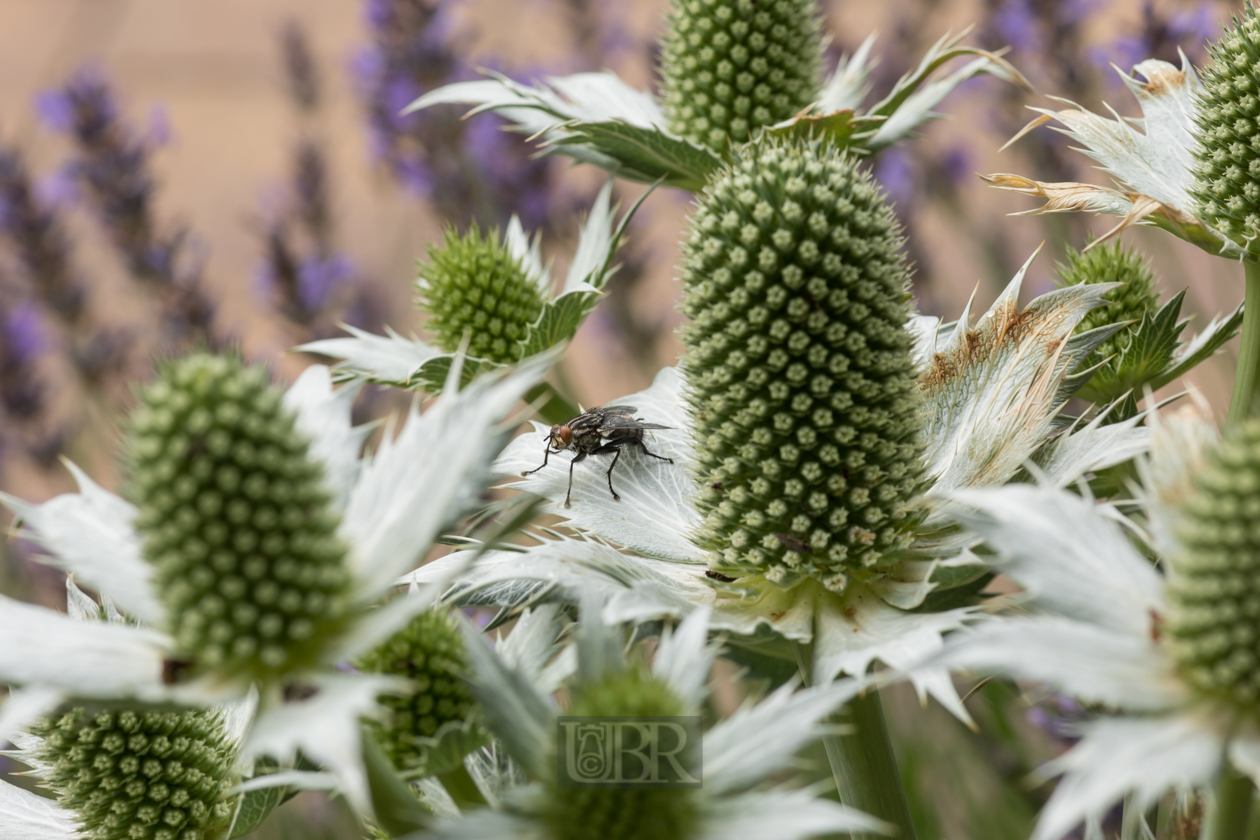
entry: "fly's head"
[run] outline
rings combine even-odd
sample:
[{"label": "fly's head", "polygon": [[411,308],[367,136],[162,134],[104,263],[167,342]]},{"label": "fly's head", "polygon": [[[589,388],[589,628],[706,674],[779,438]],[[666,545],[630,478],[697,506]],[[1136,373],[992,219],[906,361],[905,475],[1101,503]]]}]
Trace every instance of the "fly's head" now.
[{"label": "fly's head", "polygon": [[557,451],[564,451],[569,448],[573,441],[573,432],[569,425],[565,424],[557,424],[553,426],[545,439],[548,446]]}]

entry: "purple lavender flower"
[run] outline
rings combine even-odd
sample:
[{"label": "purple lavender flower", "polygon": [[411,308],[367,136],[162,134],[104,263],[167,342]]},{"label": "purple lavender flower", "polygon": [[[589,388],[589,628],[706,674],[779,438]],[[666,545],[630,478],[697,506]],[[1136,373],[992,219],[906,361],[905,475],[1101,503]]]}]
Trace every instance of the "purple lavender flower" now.
[{"label": "purple lavender flower", "polygon": [[1000,37],[1017,52],[1035,53],[1040,50],[1041,42],[1036,14],[1028,0],[1005,0],[993,14],[991,24]]},{"label": "purple lavender flower", "polygon": [[897,146],[884,151],[874,163],[874,172],[876,177],[885,188],[901,212],[905,212],[916,191],[916,173],[914,163],[910,153],[904,146]]},{"label": "purple lavender flower", "polygon": [[70,136],[77,150],[68,167],[93,205],[99,219],[134,276],[160,293],[168,332],[175,339],[208,340],[215,309],[201,291],[202,261],[190,253],[188,231],[181,229],[161,234],[153,217],[152,198],[155,187],[149,164],[150,145],[121,123],[113,93],[100,72],[92,67],[79,71],[61,89],[43,94],[38,99],[39,112],[49,126]]},{"label": "purple lavender flower", "polygon": [[0,316],[0,402],[9,418],[20,421],[30,421],[46,409],[46,387],[34,367],[46,342],[37,310],[28,302],[21,302],[7,308]]}]

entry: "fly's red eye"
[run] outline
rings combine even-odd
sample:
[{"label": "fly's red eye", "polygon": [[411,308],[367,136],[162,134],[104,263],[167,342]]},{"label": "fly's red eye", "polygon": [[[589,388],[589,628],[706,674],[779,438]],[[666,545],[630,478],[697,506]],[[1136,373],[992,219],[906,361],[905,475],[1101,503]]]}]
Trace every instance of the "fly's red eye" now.
[{"label": "fly's red eye", "polygon": [[571,443],[573,435],[571,429],[566,425],[561,425],[553,428],[553,437],[560,439],[566,446]]}]

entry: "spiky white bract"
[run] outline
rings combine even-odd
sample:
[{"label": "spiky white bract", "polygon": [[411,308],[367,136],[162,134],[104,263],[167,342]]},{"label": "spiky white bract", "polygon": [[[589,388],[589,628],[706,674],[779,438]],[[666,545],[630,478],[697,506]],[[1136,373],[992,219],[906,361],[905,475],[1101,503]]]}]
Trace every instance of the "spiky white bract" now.
[{"label": "spiky white bract", "polygon": [[[610,181],[601,189],[579,231],[578,243],[561,288],[553,294],[555,283],[550,264],[541,262],[539,234],[529,235],[515,216],[504,231],[502,245],[520,265],[546,302],[523,338],[512,346],[511,354],[527,361],[568,341],[601,297],[603,287],[616,270],[615,258],[628,226],[645,195],[617,220]],[[457,356],[415,337],[407,338],[387,327],[384,335],[378,335],[345,325],[350,337],[324,339],[308,343],[295,349],[337,358],[334,373],[338,379],[367,381],[416,390],[440,390]],[[464,378],[503,367],[497,361],[470,356],[464,359]]]},{"label": "spiky white bract", "polygon": [[1069,107],[1062,110],[1033,109],[1041,114],[1015,137],[1055,120],[1065,126],[1058,130],[1076,142],[1116,180],[1119,189],[1074,182],[1048,183],[1013,174],[997,173],[984,178],[997,187],[1047,199],[1045,205],[1025,213],[1092,212],[1124,217],[1100,242],[1137,223],[1154,224],[1210,252],[1237,259],[1246,253],[1238,244],[1223,236],[1201,218],[1193,195],[1196,141],[1194,133],[1202,88],[1198,75],[1183,54],[1181,69],[1161,60],[1149,59],[1133,66],[1140,79],[1115,68],[1122,81],[1137,99],[1144,115],[1141,119],[1122,118],[1113,111],[1114,119],[1095,114],[1062,99]]},{"label": "spiky white bract", "polygon": [[[768,780],[790,766],[796,752],[820,735],[822,718],[861,690],[856,680],[799,691],[786,685],[756,705],[746,705],[730,718],[714,725],[703,737],[703,787],[688,791],[688,813],[696,818],[685,838],[755,837],[759,840],[788,840],[848,831],[883,833],[891,828],[866,814],[817,797],[814,791],[771,786]],[[553,826],[548,823],[549,791],[546,780],[554,774],[556,718],[560,713],[548,687],[539,687],[529,672],[506,661],[469,628],[469,652],[473,668],[472,685],[489,720],[514,762],[527,772],[528,781],[496,792],[494,808],[445,815],[421,837],[493,840],[524,837],[554,838]],[[716,650],[709,645],[708,611],[700,609],[662,638],[647,678],[678,701],[684,714],[698,714]],[[576,680],[567,684],[571,696],[616,674],[633,674],[623,659],[621,630],[603,624],[593,599],[585,600],[579,633]],[[528,610],[524,615],[541,639],[555,639],[554,611],[539,616]]]},{"label": "spiky white bract", "polygon": [[[258,684],[262,702],[254,732],[260,740],[244,743],[245,754],[291,755],[296,748],[323,762],[356,809],[370,811],[358,747],[359,719],[390,684],[378,677],[335,676],[335,665],[380,643],[430,604],[449,581],[378,607],[397,577],[419,564],[444,528],[459,517],[489,482],[491,462],[507,431],[502,424],[549,365],[553,354],[542,354],[510,373],[484,376],[459,391],[458,359],[444,393],[423,413],[414,407],[395,436],[392,430],[374,456],[359,456],[366,430],[350,426],[351,393],[333,390],[328,369],[310,368],[288,392],[284,403],[298,414],[297,427],[311,438],[311,453],[324,464],[329,493],[341,514],[338,534],[348,548],[354,619],[325,646],[315,666],[287,678],[317,689],[301,701],[285,702],[281,684]],[[6,498],[23,522],[23,533],[45,548],[52,562],[95,587],[110,611],[116,603],[136,610],[131,622],[92,627],[52,610],[0,597],[0,682],[15,688],[8,702],[0,708],[0,740],[68,700],[123,699],[205,706],[250,693],[254,684],[210,672],[186,683],[164,681],[164,663],[177,651],[139,552],[139,539],[131,529],[134,507],[97,486],[76,470],[83,491],[37,505]],[[306,743],[315,733],[336,734],[323,745]],[[286,725],[295,718],[305,721],[304,728]]]},{"label": "spiky white bract", "polygon": [[[1198,690],[1188,681],[1168,640],[1169,583],[1135,548],[1108,507],[1050,487],[1010,486],[999,489],[964,490],[954,494],[952,513],[983,538],[995,553],[994,565],[1024,588],[1023,604],[1035,614],[986,623],[954,637],[930,665],[995,672],[1042,682],[1107,708],[1111,712],[1084,727],[1082,742],[1047,768],[1047,776],[1064,776],[1041,815],[1033,840],[1059,838],[1084,819],[1097,818],[1126,795],[1139,814],[1171,789],[1205,788],[1228,763],[1260,782],[1260,724],[1225,701]],[[1163,447],[1205,436],[1185,433],[1188,426],[1205,422],[1181,417],[1170,435],[1161,428],[1145,475],[1172,479],[1171,483],[1146,487],[1146,498],[1167,501],[1186,490],[1179,465],[1198,457],[1193,451],[1170,452]]]},{"label": "spiky white bract", "polygon": [[[548,511],[565,517],[580,538],[549,536],[521,551],[487,551],[447,595],[462,602],[518,607],[547,599],[576,602],[589,592],[605,599],[607,620],[642,621],[662,615],[683,616],[699,606],[711,610],[711,627],[744,635],[768,629],[788,640],[815,642],[815,680],[830,680],[840,673],[861,674],[875,661],[903,669],[940,647],[943,635],[962,626],[974,612],[969,606],[928,614],[915,611],[940,586],[976,578],[979,563],[964,549],[972,537],[949,527],[938,511],[939,492],[928,491],[929,514],[908,555],[877,579],[859,582],[840,596],[811,581],[787,590],[752,574],[729,584],[705,576],[711,559],[690,540],[700,518],[692,501],[690,424],[679,373],[666,368],[646,391],[616,400],[637,407],[643,419],[678,427],[652,433],[651,447],[675,460],[673,465],[647,459],[630,462],[616,474],[621,501],[610,498],[602,471],[580,463],[573,471],[573,506],[561,508],[570,473],[564,457],[513,486],[547,498]],[[1002,484],[1017,476],[1025,462],[1037,456],[1052,467],[1054,481],[1066,486],[1090,471],[1128,459],[1147,446],[1147,430],[1132,424],[1070,428],[1056,439],[1055,419],[1074,389],[1073,366],[1109,334],[1109,328],[1073,336],[1077,323],[1105,292],[1107,287],[1076,287],[1043,295],[1021,310],[1014,304],[1023,271],[974,328],[913,320],[910,325],[926,368],[919,378],[930,472],[941,489]],[[539,466],[541,434],[526,434],[509,443],[496,468],[514,476]],[[915,671],[912,678],[922,696],[929,693],[961,717],[966,715],[945,670]],[[407,579],[424,582],[449,575],[459,552],[423,567]]]},{"label": "spiky white bract", "polygon": [[75,824],[74,814],[61,808],[51,800],[18,787],[0,779],[0,840],[74,840],[80,836]]},{"label": "spiky white bract", "polygon": [[[427,93],[408,106],[404,114],[442,104],[472,104],[470,116],[492,110],[512,122],[519,133],[541,139],[547,151],[599,167],[618,176],[646,183],[660,182],[698,192],[722,164],[722,155],[672,132],[662,105],[649,93],[634,89],[609,71],[548,78],[534,85],[523,84],[491,71],[487,80],[453,83]],[[874,151],[915,135],[917,128],[942,116],[933,110],[954,89],[977,74],[988,74],[1030,90],[1029,82],[998,54],[960,45],[961,37],[944,36],[926,53],[918,67],[903,76],[884,99],[864,110],[861,106],[868,89],[872,37],[851,57],[841,61],[830,81],[819,79],[813,105],[793,117],[764,130],[775,134],[826,133],[839,145],[851,145]],[[941,67],[961,57],[972,60],[928,83]]]}]

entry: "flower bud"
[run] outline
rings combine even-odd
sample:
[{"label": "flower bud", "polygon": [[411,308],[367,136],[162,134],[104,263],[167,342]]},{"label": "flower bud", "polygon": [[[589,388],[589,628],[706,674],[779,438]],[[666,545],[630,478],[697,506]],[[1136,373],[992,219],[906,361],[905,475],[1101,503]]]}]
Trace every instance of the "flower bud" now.
[{"label": "flower bud", "polygon": [[140,393],[140,406],[130,421],[127,494],[140,510],[135,525],[144,540],[144,556],[154,568],[154,579],[180,656],[190,659],[194,668],[261,678],[309,665],[344,619],[350,578],[321,464],[310,455],[308,441],[296,430],[294,415],[282,405],[282,391],[270,385],[265,369],[246,366],[239,358],[198,353],[162,365],[157,381]]},{"label": "flower bud", "polygon": [[728,143],[742,143],[755,136],[755,130],[790,118],[818,98],[823,39],[815,0],[675,0],[664,39],[661,70],[665,105],[672,132],[724,154]]},{"label": "flower bud", "polygon": [[234,752],[227,740],[219,715],[205,711],[165,712],[74,709],[56,715],[33,730],[44,739],[36,754],[40,763],[47,766],[45,776],[60,805],[76,813],[85,840],[208,840],[222,836],[232,817],[233,805],[226,795],[233,784],[232,771]]},{"label": "flower bud", "polygon": [[[1082,253],[1069,248],[1067,264],[1058,266],[1060,284],[1064,287],[1104,283],[1121,283],[1125,285],[1107,294],[1105,299],[1113,303],[1094,308],[1088,312],[1077,327],[1077,333],[1128,321],[1140,322],[1144,314],[1157,311],[1159,304],[1150,268],[1136,251],[1127,249],[1118,242],[1112,245],[1099,244]],[[1085,366],[1091,366],[1104,358],[1115,356],[1125,349],[1138,325],[1134,323],[1105,340]]]},{"label": "flower bud", "polygon": [[546,301],[537,281],[529,275],[519,259],[511,253],[494,229],[483,237],[475,223],[468,234],[462,237],[453,229],[446,230],[443,245],[428,250],[429,263],[421,268],[421,296],[417,305],[432,318],[426,323],[437,345],[447,352],[457,352],[466,334],[470,336],[469,355],[503,364],[518,361],[520,352],[518,344],[526,335],[528,327],[537,320]]},{"label": "flower bud", "polygon": [[719,552],[718,569],[732,575],[757,573],[785,586],[809,577],[840,593],[852,574],[878,570],[908,544],[912,520],[908,505],[922,481],[922,441],[910,337],[906,329],[908,276],[894,214],[874,180],[852,158],[828,144],[768,140],[744,148],[702,195],[683,248],[684,313],[693,320],[682,333],[697,453],[698,505],[704,517],[697,544]]},{"label": "flower bud", "polygon": [[[552,840],[684,840],[695,835],[700,819],[695,790],[681,787],[647,788],[603,788],[592,786],[561,789],[552,779],[547,785],[542,817]],[[638,669],[616,673],[594,682],[578,685],[565,716],[590,717],[597,723],[608,718],[678,716],[687,714],[684,704],[665,683]],[[683,755],[678,758],[686,765],[688,758]]]},{"label": "flower bud", "polygon": [[401,676],[411,681],[412,689],[405,694],[382,696],[379,701],[388,714],[386,724],[372,723],[378,741],[396,767],[403,772],[423,763],[425,746],[419,740],[433,738],[445,723],[467,721],[475,709],[474,701],[463,679],[468,669],[463,636],[447,612],[433,608],[422,613],[379,647],[364,656],[359,666],[361,671]]},{"label": "flower bud", "polygon": [[1212,61],[1201,73],[1202,86],[1196,114],[1198,145],[1191,193],[1199,205],[1199,216],[1208,225],[1249,251],[1253,257],[1260,255],[1260,127],[1256,124],[1260,114],[1260,18],[1254,5],[1248,1],[1242,13],[1209,49]]},{"label": "flower bud", "polygon": [[1170,558],[1169,587],[1169,613],[1162,632],[1186,681],[1209,696],[1243,707],[1253,715],[1260,714],[1260,420],[1253,419],[1229,430],[1194,481],[1194,491],[1185,502],[1177,533],[1180,551]]}]

